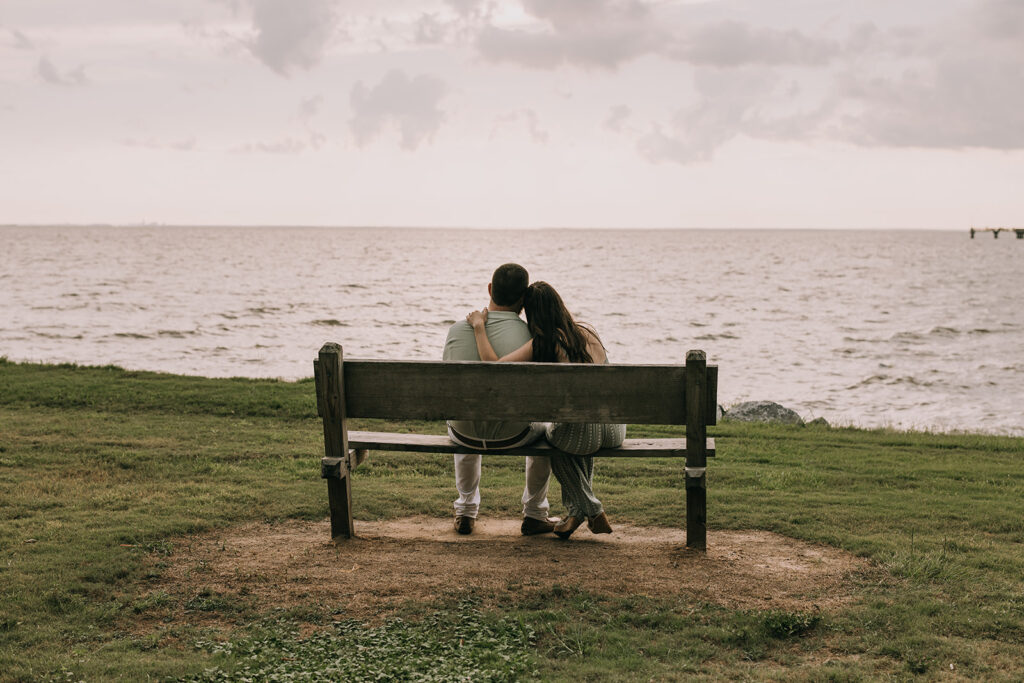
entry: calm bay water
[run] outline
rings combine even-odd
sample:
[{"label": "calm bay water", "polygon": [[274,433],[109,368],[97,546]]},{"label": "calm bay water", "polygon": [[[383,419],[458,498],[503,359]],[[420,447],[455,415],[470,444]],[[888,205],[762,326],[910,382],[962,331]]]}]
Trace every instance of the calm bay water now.
[{"label": "calm bay water", "polygon": [[972,241],[965,232],[537,230],[531,231],[275,228],[159,228],[3,227],[0,233],[0,353],[12,360],[101,364],[200,375],[298,378],[311,375],[311,361],[324,340],[342,343],[347,357],[438,359],[449,324],[487,303],[486,285],[495,266],[515,260],[557,288],[576,315],[597,327],[615,363],[682,362],[688,349],[703,348],[720,368],[720,401],[775,400],[809,418],[821,416],[833,423],[1024,434],[1024,241],[983,235]]}]

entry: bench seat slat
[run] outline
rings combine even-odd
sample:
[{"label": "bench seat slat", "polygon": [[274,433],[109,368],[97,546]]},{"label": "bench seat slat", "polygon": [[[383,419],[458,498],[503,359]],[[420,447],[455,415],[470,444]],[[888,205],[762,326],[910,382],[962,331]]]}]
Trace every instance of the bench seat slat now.
[{"label": "bench seat slat", "polygon": [[[350,449],[421,452],[426,453],[476,453],[477,451],[453,444],[447,436],[382,432],[348,431],[348,442]],[[667,439],[626,439],[621,447],[612,449],[603,449],[593,454],[596,457],[686,457],[686,438],[669,438]],[[492,452],[486,455],[508,455],[512,456],[533,455],[551,455],[554,449],[542,439],[540,443],[529,446]],[[715,444],[713,438],[707,438],[707,457],[715,456]]]}]

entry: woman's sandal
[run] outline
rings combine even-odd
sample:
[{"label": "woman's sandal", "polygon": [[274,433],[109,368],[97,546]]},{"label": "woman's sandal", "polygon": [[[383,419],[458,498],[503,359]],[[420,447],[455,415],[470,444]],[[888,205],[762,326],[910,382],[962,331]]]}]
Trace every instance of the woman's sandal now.
[{"label": "woman's sandal", "polygon": [[593,534],[609,534],[613,532],[607,517],[603,511],[601,513],[593,517],[588,518],[588,527]]},{"label": "woman's sandal", "polygon": [[584,519],[571,516],[566,516],[561,522],[554,527],[553,533],[557,536],[563,539],[568,539],[577,528],[583,523]]}]

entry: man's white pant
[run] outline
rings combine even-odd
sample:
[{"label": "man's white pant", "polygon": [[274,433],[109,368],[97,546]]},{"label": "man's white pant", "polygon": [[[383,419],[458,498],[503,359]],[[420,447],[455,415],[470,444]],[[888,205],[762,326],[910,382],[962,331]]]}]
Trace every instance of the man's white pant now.
[{"label": "man's white pant", "polygon": [[[550,461],[547,456],[526,456],[525,474],[526,480],[522,497],[523,509],[523,516],[541,520],[546,520],[550,508],[547,496],[551,470]],[[480,502],[481,454],[454,454],[455,475],[458,498],[454,501],[455,515],[477,518]],[[527,445],[540,437],[545,432],[546,423],[533,423],[529,432],[520,442],[506,447],[511,448]],[[453,442],[460,443],[457,435],[449,428],[449,435]]]}]

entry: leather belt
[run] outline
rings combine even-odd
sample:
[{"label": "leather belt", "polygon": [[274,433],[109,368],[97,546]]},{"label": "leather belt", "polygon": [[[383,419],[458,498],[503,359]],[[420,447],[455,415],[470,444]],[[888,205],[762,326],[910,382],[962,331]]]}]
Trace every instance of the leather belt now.
[{"label": "leather belt", "polygon": [[462,435],[450,427],[452,433],[462,445],[473,449],[484,450],[497,450],[514,446],[527,437],[531,430],[531,426],[527,426],[523,431],[514,436],[506,438],[493,440],[484,440],[476,439]]}]

